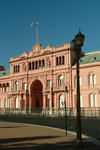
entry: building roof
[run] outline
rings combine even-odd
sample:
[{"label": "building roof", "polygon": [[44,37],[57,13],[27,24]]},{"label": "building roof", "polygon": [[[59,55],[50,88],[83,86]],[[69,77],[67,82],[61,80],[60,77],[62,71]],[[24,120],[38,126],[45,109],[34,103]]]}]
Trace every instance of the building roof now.
[{"label": "building roof", "polygon": [[10,70],[2,70],[4,71],[0,71],[0,77],[5,76],[11,75],[10,74]]},{"label": "building roof", "polygon": [[97,53],[93,52],[95,53],[90,53],[89,55],[89,53],[81,57],[79,62],[81,63],[79,64],[86,64],[91,63],[100,62],[100,52],[95,52]]}]

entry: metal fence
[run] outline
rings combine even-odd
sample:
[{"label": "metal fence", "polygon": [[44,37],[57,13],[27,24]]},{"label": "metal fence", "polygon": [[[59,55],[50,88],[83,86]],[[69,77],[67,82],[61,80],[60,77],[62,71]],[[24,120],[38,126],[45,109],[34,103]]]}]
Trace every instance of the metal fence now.
[{"label": "metal fence", "polygon": [[[38,108],[32,109],[25,109],[27,110],[23,109],[13,109],[8,108],[4,109],[0,109],[0,115],[6,115],[4,114],[9,115],[13,115],[11,114],[16,115],[25,115],[40,116],[49,116],[54,117],[52,116],[57,117],[62,116],[62,117],[66,115],[66,116],[71,117],[76,117],[77,115],[77,113],[75,112],[77,112],[75,108],[58,109],[42,109]],[[88,117],[97,118],[99,117],[100,119],[100,108],[94,108],[96,109],[92,108],[94,109],[88,108],[81,108],[81,116],[84,117]]]}]

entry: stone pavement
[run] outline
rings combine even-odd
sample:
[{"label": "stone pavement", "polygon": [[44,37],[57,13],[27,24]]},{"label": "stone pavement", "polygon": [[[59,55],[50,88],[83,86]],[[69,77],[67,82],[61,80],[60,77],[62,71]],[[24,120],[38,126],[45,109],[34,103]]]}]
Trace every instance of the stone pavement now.
[{"label": "stone pavement", "polygon": [[75,150],[79,149],[88,150],[99,150],[100,148],[100,147],[97,146],[87,141],[83,140],[83,143],[84,147],[82,148],[78,147],[75,142],[75,136],[73,135],[68,134],[68,136],[65,136],[65,132],[59,129],[50,128],[36,125],[27,124],[19,123],[1,122],[0,123],[0,150]]}]

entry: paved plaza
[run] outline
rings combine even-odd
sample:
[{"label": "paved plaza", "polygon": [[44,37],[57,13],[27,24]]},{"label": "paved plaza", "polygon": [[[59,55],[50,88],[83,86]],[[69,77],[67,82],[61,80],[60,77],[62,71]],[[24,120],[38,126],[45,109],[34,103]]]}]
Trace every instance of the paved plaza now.
[{"label": "paved plaza", "polygon": [[68,136],[65,136],[65,132],[63,130],[51,128],[46,127],[42,126],[35,125],[29,124],[19,123],[1,122],[0,123],[0,150],[75,150],[79,149],[92,150],[99,150],[100,148],[100,147],[97,146],[87,141],[83,140],[83,145],[85,146],[81,148],[76,145],[75,140],[76,137],[73,135],[68,134]]}]

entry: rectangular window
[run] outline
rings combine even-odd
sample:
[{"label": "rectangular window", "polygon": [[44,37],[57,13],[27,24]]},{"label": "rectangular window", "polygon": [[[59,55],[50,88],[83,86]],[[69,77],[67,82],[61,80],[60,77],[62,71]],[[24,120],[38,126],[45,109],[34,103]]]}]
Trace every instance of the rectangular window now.
[{"label": "rectangular window", "polygon": [[90,94],[90,107],[93,107],[94,105],[93,100],[93,96],[94,95]]},{"label": "rectangular window", "polygon": [[59,78],[59,85],[60,87],[64,85],[64,79],[63,75],[60,75]]},{"label": "rectangular window", "polygon": [[8,108],[10,107],[10,99],[6,99],[5,102],[5,107]]},{"label": "rectangular window", "polygon": [[94,98],[94,103],[95,107],[98,107],[97,100],[97,95],[95,93]]},{"label": "rectangular window", "polygon": [[79,78],[80,86],[82,86],[82,77]]},{"label": "rectangular window", "polygon": [[16,97],[15,102],[15,108],[18,108],[18,97]]},{"label": "rectangular window", "polygon": [[18,82],[16,81],[14,86],[14,90],[17,91],[18,91]]},{"label": "rectangular window", "polygon": [[80,99],[80,107],[83,107],[82,96],[81,94]]},{"label": "rectangular window", "polygon": [[23,87],[25,91],[27,88],[27,84],[25,82]]},{"label": "rectangular window", "polygon": [[51,80],[48,80],[47,83],[47,87],[50,88],[51,88]]}]

